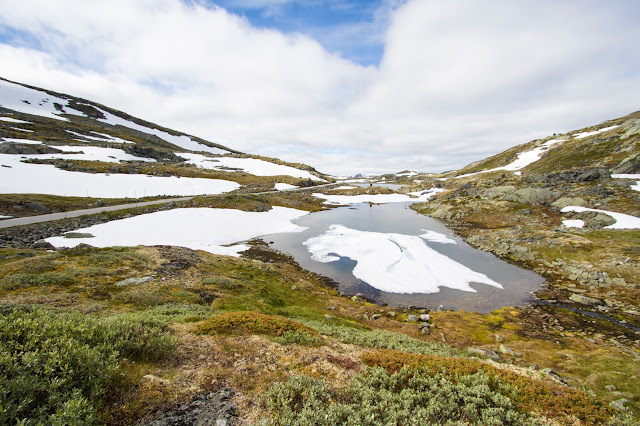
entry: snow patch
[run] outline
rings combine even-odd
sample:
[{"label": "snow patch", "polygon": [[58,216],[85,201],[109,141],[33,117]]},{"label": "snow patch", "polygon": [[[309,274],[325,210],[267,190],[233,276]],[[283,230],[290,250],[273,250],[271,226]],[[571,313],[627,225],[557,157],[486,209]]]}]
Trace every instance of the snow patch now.
[{"label": "snow patch", "polygon": [[76,230],[75,232],[88,233],[94,236],[93,238],[81,238],[67,239],[63,237],[48,237],[47,241],[56,247],[74,247],[82,243],[97,247],[151,245],[165,245],[180,246],[196,250],[202,250],[219,255],[239,256],[239,252],[247,250],[249,246],[237,243],[268,234],[290,232],[300,232],[306,229],[290,222],[307,214],[309,212],[283,207],[273,207],[269,212],[248,212],[230,209],[194,208],[176,209],[151,213],[114,221]]},{"label": "snow patch", "polygon": [[339,187],[333,188],[330,190],[344,190],[357,189],[357,187],[353,186],[341,186]]},{"label": "snow patch", "polygon": [[51,146],[63,151],[63,153],[37,154],[28,154],[27,157],[37,159],[57,159],[76,160],[97,161],[113,163],[123,161],[131,161],[156,162],[156,160],[151,158],[138,157],[127,153],[120,149],[90,146]]},{"label": "snow patch", "polygon": [[188,162],[202,168],[216,170],[231,171],[227,169],[237,169],[237,171],[249,173],[255,176],[290,176],[305,179],[310,179],[318,181],[324,181],[324,180],[306,171],[298,169],[293,167],[281,165],[253,158],[241,158],[224,156],[216,157],[208,157],[200,154],[188,153],[175,153],[186,159]]},{"label": "snow patch", "polygon": [[11,129],[19,131],[28,132],[34,133],[33,132],[35,131],[31,130],[25,129],[13,127],[11,127]]},{"label": "snow patch", "polygon": [[370,232],[351,229],[341,225],[331,225],[326,233],[309,239],[303,243],[316,261],[326,263],[338,260],[344,256],[357,262],[353,272],[354,276],[380,290],[393,293],[437,293],[442,286],[469,292],[476,292],[469,283],[481,283],[500,288],[504,287],[481,273],[476,272],[429,247],[421,237],[399,234]]},{"label": "snow patch", "polygon": [[562,208],[561,212],[579,212],[590,211],[602,213],[606,214],[610,216],[617,221],[614,224],[604,227],[604,229],[640,229],[640,218],[633,216],[620,213],[603,210],[593,209],[584,207],[574,206],[567,206]]},{"label": "snow patch", "polygon": [[432,188],[427,190],[410,193],[413,197],[403,194],[364,194],[349,196],[351,195],[333,195],[318,193],[313,193],[314,197],[325,199],[324,204],[342,205],[366,203],[381,204],[391,203],[412,202],[418,202],[427,201],[437,193],[444,191],[444,189],[438,188]]},{"label": "snow patch", "polygon": [[284,191],[298,188],[298,186],[291,185],[286,183],[275,183],[274,188],[279,191]]},{"label": "snow patch", "polygon": [[435,242],[443,244],[457,244],[455,240],[449,238],[445,235],[431,230],[425,230],[421,230],[426,232],[420,235],[420,237],[426,240],[431,242]]},{"label": "snow patch", "polygon": [[580,139],[584,138],[604,132],[617,128],[620,125],[616,125],[612,126],[599,129],[594,131],[578,133],[572,135],[574,139]]},{"label": "snow patch", "polygon": [[[0,106],[5,108],[24,113],[62,120],[69,121],[65,118],[60,116],[61,112],[55,108],[54,103],[61,105],[64,109],[68,104],[68,100],[48,94],[46,92],[25,87],[8,81],[0,80]],[[65,110],[66,114],[84,116],[80,112],[69,108]]]},{"label": "snow patch", "polygon": [[2,116],[1,118],[0,116],[0,121],[3,121],[15,123],[32,124],[34,124],[30,122],[12,118],[10,117],[6,117]]},{"label": "snow patch", "polygon": [[9,167],[0,167],[0,193],[22,193],[109,198],[117,198],[171,195],[192,195],[219,194],[237,189],[241,185],[226,180],[195,178],[162,177],[148,176],[136,174],[98,174],[74,172],[58,169],[54,165],[25,163],[20,161],[20,156],[7,154],[0,154],[0,165]]},{"label": "snow patch", "polygon": [[636,185],[631,185],[631,189],[635,190],[636,191],[640,191],[640,174],[613,174],[612,177],[615,178],[628,179],[632,180],[636,180]]},{"label": "snow patch", "polygon": [[583,228],[585,224],[586,223],[582,220],[578,220],[580,219],[576,220],[563,220],[562,222],[565,227]]},{"label": "snow patch", "polygon": [[5,140],[0,140],[0,143],[11,143],[30,144],[42,144],[42,142],[40,141],[29,140],[25,139],[5,138]]}]

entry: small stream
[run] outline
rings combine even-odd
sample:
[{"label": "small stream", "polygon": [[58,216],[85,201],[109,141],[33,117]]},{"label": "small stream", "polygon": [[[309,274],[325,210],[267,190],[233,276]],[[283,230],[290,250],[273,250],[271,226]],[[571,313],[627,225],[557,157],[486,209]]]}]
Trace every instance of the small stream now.
[{"label": "small stream", "polygon": [[[261,238],[276,249],[290,254],[303,268],[328,277],[339,283],[339,290],[349,295],[359,293],[379,303],[394,306],[407,306],[411,305],[436,309],[441,305],[446,309],[473,311],[484,313],[506,306],[518,306],[536,302],[529,294],[537,290],[544,279],[533,272],[522,269],[503,261],[491,254],[474,249],[456,236],[438,220],[418,214],[409,208],[411,203],[392,203],[380,205],[361,204],[312,213],[293,222],[308,229],[299,233],[273,234]],[[382,291],[357,278],[352,273],[357,262],[345,256],[331,263],[323,263],[313,260],[304,242],[311,238],[326,233],[331,225],[342,225],[353,230],[418,236],[428,231],[438,232],[457,244],[446,244],[430,241],[423,241],[427,246],[450,259],[486,276],[502,285],[503,289],[488,285],[470,282],[470,286],[478,292],[472,292],[441,286],[438,293],[399,293]]]}]

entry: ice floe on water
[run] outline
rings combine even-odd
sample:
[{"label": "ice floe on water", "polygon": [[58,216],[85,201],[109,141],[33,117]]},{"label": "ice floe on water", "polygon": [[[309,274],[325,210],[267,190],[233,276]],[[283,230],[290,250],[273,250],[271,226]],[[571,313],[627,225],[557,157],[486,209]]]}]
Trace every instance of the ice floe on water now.
[{"label": "ice floe on water", "polygon": [[432,188],[432,189],[410,193],[413,197],[409,195],[396,193],[390,194],[371,194],[349,195],[334,195],[319,193],[313,193],[313,197],[325,199],[324,204],[341,205],[357,204],[364,203],[381,204],[392,203],[415,202],[427,201],[437,193],[445,190],[438,188]]},{"label": "ice floe on water", "polygon": [[240,185],[231,181],[215,179],[166,177],[160,177],[135,174],[109,174],[73,172],[59,169],[52,165],[44,164],[32,164],[21,162],[21,155],[0,154],[0,193],[23,193],[108,198],[118,198],[152,196],[219,194],[237,189]]},{"label": "ice floe on water", "polygon": [[239,256],[239,252],[247,250],[249,246],[237,243],[271,233],[300,232],[307,229],[290,222],[307,214],[309,212],[283,207],[274,207],[268,212],[248,212],[230,209],[194,208],[176,209],[151,213],[92,226],[73,231],[93,235],[89,238],[77,238],[51,237],[46,240],[56,247],[74,247],[82,242],[95,247],[151,245],[173,245],[222,255]]},{"label": "ice floe on water", "polygon": [[299,186],[292,185],[285,183],[275,183],[274,188],[279,191],[284,191],[288,190],[297,189],[298,187]]},{"label": "ice floe on water", "polygon": [[604,227],[604,229],[640,229],[640,218],[633,216],[625,214],[603,210],[589,208],[576,206],[567,206],[562,208],[561,212],[582,212],[589,211],[603,213],[608,215],[617,221],[614,224]]},{"label": "ice floe on water", "polygon": [[438,293],[442,286],[469,292],[477,292],[469,283],[481,283],[503,289],[502,285],[481,273],[476,272],[429,247],[423,239],[417,236],[391,233],[382,233],[356,230],[340,225],[331,225],[324,234],[308,239],[303,243],[316,261],[326,263],[336,261],[343,257],[349,258],[356,262],[353,275],[376,289],[391,293]]},{"label": "ice floe on water", "polygon": [[449,238],[445,235],[431,230],[423,230],[425,233],[420,235],[420,237],[426,240],[431,242],[435,242],[443,244],[457,244],[455,240]]},{"label": "ice floe on water", "polygon": [[175,153],[181,157],[186,158],[188,162],[202,168],[216,170],[245,172],[257,176],[290,176],[298,178],[315,180],[320,181],[324,180],[306,171],[289,166],[281,165],[258,159],[250,158],[226,157],[227,156],[215,157],[208,157],[200,154],[188,153]]}]

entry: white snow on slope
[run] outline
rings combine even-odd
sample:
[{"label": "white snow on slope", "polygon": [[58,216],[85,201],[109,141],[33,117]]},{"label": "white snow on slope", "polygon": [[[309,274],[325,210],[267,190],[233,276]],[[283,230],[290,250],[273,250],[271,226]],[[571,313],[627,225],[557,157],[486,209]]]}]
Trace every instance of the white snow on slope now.
[{"label": "white snow on slope", "polygon": [[317,198],[321,198],[326,200],[323,204],[342,205],[366,203],[380,204],[408,202],[421,202],[429,200],[436,193],[444,190],[436,187],[428,190],[410,193],[416,197],[412,197],[404,194],[364,194],[349,196],[351,195],[333,195],[318,193],[312,193]]},{"label": "white snow on slope", "polygon": [[571,135],[576,139],[580,139],[597,134],[611,130],[616,128],[620,126],[619,125],[615,125],[613,126],[607,127],[596,130],[595,131],[579,133]]},{"label": "white snow on slope", "polygon": [[473,173],[457,176],[454,178],[461,178],[475,175],[483,173],[501,170],[516,171],[521,169],[537,161],[541,158],[543,153],[547,151],[553,145],[561,142],[565,142],[567,140],[557,139],[552,139],[535,148],[532,150],[520,153],[517,155],[517,159],[508,165]]},{"label": "white snow on slope", "polygon": [[279,191],[284,191],[298,188],[298,186],[292,185],[285,183],[275,183],[275,189]]},{"label": "white snow on slope", "polygon": [[34,124],[30,122],[17,119],[16,119],[9,117],[2,116],[1,118],[0,116],[0,121],[3,121],[15,123],[32,124]]},{"label": "white snow on slope", "polygon": [[347,257],[357,262],[352,275],[380,290],[395,293],[438,293],[441,286],[471,292],[477,292],[468,284],[472,283],[482,283],[503,289],[500,284],[480,273],[476,272],[429,247],[420,237],[400,234],[368,232],[351,229],[341,225],[331,225],[326,233],[309,239],[303,243],[316,261],[326,263],[338,260],[342,257]]},{"label": "white snow on slope", "polygon": [[97,161],[113,163],[123,161],[133,161],[156,162],[156,159],[139,157],[129,154],[120,149],[89,146],[51,146],[63,151],[63,153],[33,154],[22,155],[29,158],[40,159],[57,159],[76,160]]},{"label": "white snow on slope", "polygon": [[248,212],[230,209],[191,208],[162,211],[109,222],[76,230],[79,232],[93,234],[95,238],[75,238],[53,237],[46,240],[56,247],[74,247],[82,242],[96,247],[150,245],[167,245],[180,246],[196,250],[202,250],[219,255],[239,256],[239,252],[247,250],[249,246],[237,243],[271,233],[300,232],[306,229],[290,222],[309,213],[305,211],[274,206],[269,212]]},{"label": "white snow on slope", "polygon": [[188,150],[197,151],[203,151],[215,154],[228,154],[229,151],[214,147],[210,147],[199,143],[189,137],[184,135],[176,136],[158,129],[146,127],[124,119],[102,110],[95,108],[104,114],[105,118],[98,120],[114,125],[120,125],[149,134],[155,135],[164,140],[177,146]]},{"label": "white snow on slope", "polygon": [[176,153],[176,155],[186,158],[189,163],[194,164],[201,168],[228,171],[224,168],[238,169],[255,176],[280,176],[282,175],[305,179],[310,179],[318,181],[324,181],[324,179],[319,178],[304,170],[301,170],[293,167],[276,164],[262,160],[251,158],[243,158],[220,156],[222,157],[207,157],[199,154],[189,153]]},{"label": "white snow on slope", "polygon": [[11,129],[19,131],[28,132],[34,133],[33,132],[35,131],[31,130],[25,129],[13,127],[11,127]]},{"label": "white snow on slope", "polygon": [[350,186],[341,186],[339,187],[333,188],[330,190],[346,190],[355,189],[358,187]]},{"label": "white snow on slope", "polygon": [[618,178],[625,179],[636,180],[636,185],[631,185],[631,189],[638,191],[640,191],[640,174],[615,174],[611,176],[614,178]]},{"label": "white snow on slope", "polygon": [[420,235],[420,237],[426,240],[431,242],[435,242],[443,244],[457,244],[455,240],[449,238],[445,235],[431,230],[422,230],[426,232]]},{"label": "white snow on slope", "polygon": [[0,215],[0,219],[9,219],[13,218],[13,216]]},{"label": "white snow on slope", "polygon": [[188,195],[217,194],[231,191],[240,187],[237,183],[224,180],[195,178],[157,177],[134,174],[98,174],[74,172],[58,169],[52,165],[32,164],[22,163],[19,155],[0,154],[0,166],[9,166],[0,168],[0,193],[21,193],[46,194],[68,196],[84,196],[106,198],[118,198],[169,195]]},{"label": "white snow on slope", "polygon": [[640,229],[640,218],[633,216],[625,214],[603,210],[594,209],[576,206],[567,206],[563,208],[562,207],[561,212],[579,212],[590,211],[603,213],[608,215],[615,219],[616,223],[605,227],[604,229]]},{"label": "white snow on slope", "polygon": [[[60,116],[60,112],[54,107],[54,103],[57,103],[64,107],[68,105],[68,100],[51,95],[45,92],[29,88],[2,80],[0,80],[0,106],[17,111],[29,114],[58,119],[58,120],[69,121],[65,118]],[[74,115],[85,116],[78,111],[69,108],[65,108],[66,113]]]},{"label": "white snow on slope", "polygon": [[86,144],[86,139],[99,142],[114,143],[135,144],[133,142],[116,137],[100,133],[90,132],[99,136],[95,136],[85,135],[68,130],[65,131],[79,137],[83,138],[85,139],[73,139],[80,142],[85,142]]}]

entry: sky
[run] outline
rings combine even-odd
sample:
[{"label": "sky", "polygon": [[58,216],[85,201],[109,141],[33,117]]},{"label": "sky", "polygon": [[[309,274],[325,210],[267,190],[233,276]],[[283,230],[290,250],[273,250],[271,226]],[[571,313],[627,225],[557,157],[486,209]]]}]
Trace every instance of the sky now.
[{"label": "sky", "polygon": [[640,110],[640,49],[640,2],[633,0],[371,0],[3,0],[0,4],[0,77],[96,101],[152,122],[217,142],[240,151],[309,164],[323,172],[340,175],[398,172],[404,170],[440,172],[455,169],[530,140],[577,129]]}]

